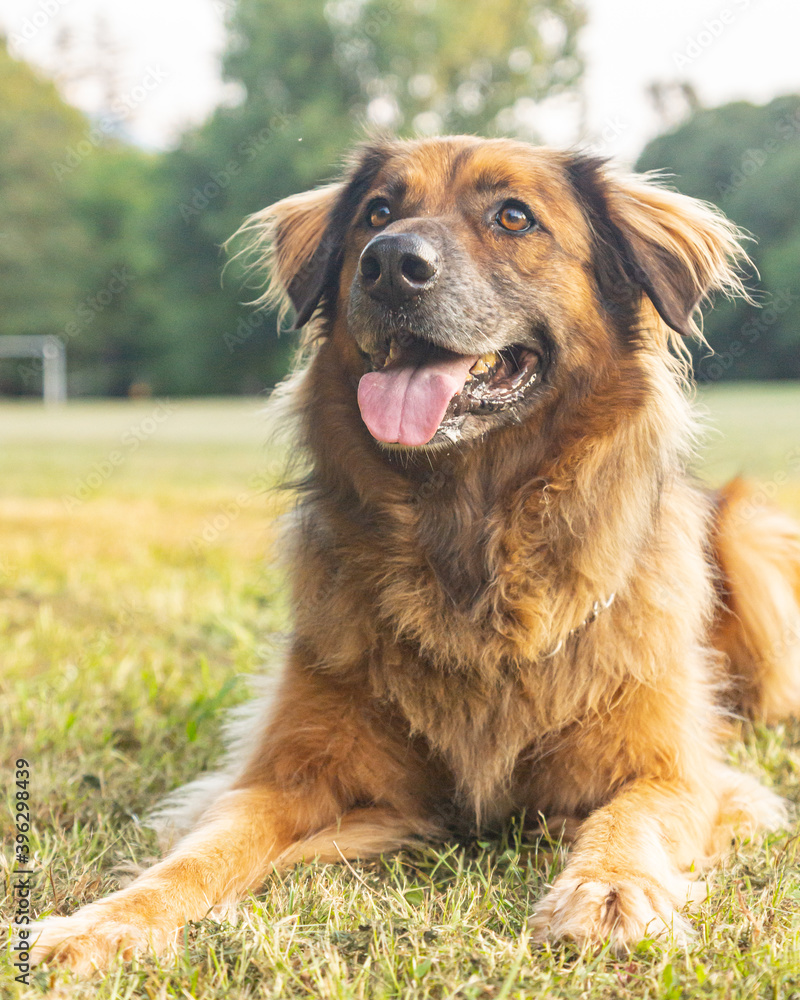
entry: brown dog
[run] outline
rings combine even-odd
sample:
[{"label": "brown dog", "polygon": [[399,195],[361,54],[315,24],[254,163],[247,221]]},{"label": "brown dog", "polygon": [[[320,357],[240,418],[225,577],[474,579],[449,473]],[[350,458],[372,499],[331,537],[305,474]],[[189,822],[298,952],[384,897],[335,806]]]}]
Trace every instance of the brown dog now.
[{"label": "brown dog", "polygon": [[[274,285],[292,301],[311,358],[287,389],[309,462],[293,542],[294,640],[275,694],[247,715],[227,768],[193,785],[172,819],[191,830],[161,862],[113,896],[40,924],[35,958],[55,957],[82,971],[106,964],[116,952],[166,948],[183,924],[260,886],[273,869],[302,860],[374,856],[422,838],[496,823],[519,811],[578,824],[571,860],[531,916],[538,939],[610,942],[621,951],[645,935],[686,931],[682,909],[703,892],[689,874],[710,862],[737,829],[747,832],[781,823],[781,801],[722,762],[720,695],[738,710],[772,718],[800,710],[800,533],[782,514],[751,510],[741,484],[728,489],[716,506],[685,475],[695,423],[685,392],[680,336],[692,336],[697,303],[710,291],[742,292],[733,265],[741,253],[734,228],[708,207],[642,180],[618,178],[599,160],[513,142],[462,138],[370,143],[359,151],[341,183],[281,201],[251,222],[257,244],[272,255]],[[732,668],[724,685],[712,637]]]}]

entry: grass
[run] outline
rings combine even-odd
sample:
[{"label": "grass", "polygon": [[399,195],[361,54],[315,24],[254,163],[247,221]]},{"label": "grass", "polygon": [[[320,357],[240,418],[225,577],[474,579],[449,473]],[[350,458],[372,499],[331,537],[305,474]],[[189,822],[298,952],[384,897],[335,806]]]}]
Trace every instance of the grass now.
[{"label": "grass", "polygon": [[[0,712],[4,787],[11,807],[13,761],[21,755],[31,762],[32,845],[36,869],[34,910],[66,912],[118,886],[121,864],[153,859],[156,842],[140,820],[161,795],[212,763],[220,748],[219,711],[247,697],[242,676],[271,658],[271,636],[287,624],[281,582],[267,560],[281,503],[263,492],[276,473],[263,418],[253,402],[179,402],[159,408],[154,402],[83,404],[48,412],[33,404],[0,404]],[[797,838],[787,831],[737,847],[712,877],[712,894],[696,918],[697,939],[686,949],[645,943],[625,961],[600,953],[530,948],[525,928],[530,907],[564,860],[558,845],[528,839],[512,824],[500,840],[438,847],[353,866],[301,867],[240,906],[237,924],[206,921],[189,927],[178,958],[117,965],[104,979],[84,984],[57,970],[35,972],[30,987],[14,986],[10,963],[0,969],[0,996],[101,997],[419,998],[616,997],[800,998],[800,861]],[[800,386],[708,389],[702,399],[724,434],[713,436],[700,469],[714,483],[737,471],[754,472],[780,500],[800,515]],[[730,752],[733,760],[799,802],[800,727],[788,724],[774,730],[748,729]],[[0,817],[4,845],[11,846],[9,811]],[[5,918],[13,912],[6,879]]]}]

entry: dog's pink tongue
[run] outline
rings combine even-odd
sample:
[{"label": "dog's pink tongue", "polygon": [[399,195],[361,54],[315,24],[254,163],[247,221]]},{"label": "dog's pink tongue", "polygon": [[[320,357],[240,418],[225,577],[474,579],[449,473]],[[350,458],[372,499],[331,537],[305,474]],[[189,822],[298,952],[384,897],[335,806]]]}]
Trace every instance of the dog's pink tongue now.
[{"label": "dog's pink tongue", "polygon": [[405,446],[421,446],[433,438],[453,397],[462,390],[471,368],[477,360],[477,356],[470,357],[453,354],[424,364],[394,367],[366,374],[361,378],[358,388],[358,402],[363,420],[373,437],[384,443],[398,443]]}]

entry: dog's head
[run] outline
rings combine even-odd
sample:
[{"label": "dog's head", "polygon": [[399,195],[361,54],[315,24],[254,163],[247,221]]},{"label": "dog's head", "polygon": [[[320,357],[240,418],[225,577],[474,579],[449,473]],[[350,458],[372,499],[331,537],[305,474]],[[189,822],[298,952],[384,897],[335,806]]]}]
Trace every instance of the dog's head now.
[{"label": "dog's head", "polygon": [[742,290],[733,264],[742,256],[735,228],[708,206],[640,179],[616,177],[599,158],[532,147],[515,141],[457,138],[374,142],[360,149],[341,183],[286,199],[254,217],[253,224],[273,256],[273,286],[295,306],[297,328],[312,321],[316,336],[338,339],[350,367],[363,421],[378,443],[413,448],[468,441],[502,425],[521,421],[568,382],[591,381],[593,371],[656,340],[665,345],[669,329],[685,336],[697,333],[693,315],[708,292]]}]

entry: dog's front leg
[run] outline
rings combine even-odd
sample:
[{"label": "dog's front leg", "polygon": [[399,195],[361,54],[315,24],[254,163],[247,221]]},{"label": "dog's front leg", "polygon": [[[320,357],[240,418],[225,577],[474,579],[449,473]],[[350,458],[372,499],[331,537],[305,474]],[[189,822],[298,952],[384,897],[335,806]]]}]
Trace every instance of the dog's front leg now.
[{"label": "dog's front leg", "polygon": [[128,959],[133,953],[160,952],[176,943],[184,923],[205,917],[213,906],[234,901],[259,885],[274,868],[289,866],[305,858],[337,861],[344,857],[368,856],[394,849],[425,829],[423,824],[412,822],[390,808],[368,807],[352,809],[334,822],[314,816],[314,802],[296,795],[265,788],[246,788],[229,791],[219,799],[197,827],[166,858],[142,874],[129,887],[84,907],[70,917],[51,917],[34,926],[36,937],[31,961],[55,960],[82,974],[106,967],[117,953]]},{"label": "dog's front leg", "polygon": [[285,797],[265,789],[251,788],[228,792],[219,799],[194,831],[182,840],[169,856],[142,874],[127,888],[86,906],[70,917],[51,917],[35,927],[39,934],[31,956],[35,963],[51,957],[82,973],[106,966],[117,951],[129,958],[134,951],[161,951],[175,941],[184,922],[203,918],[213,905],[237,898],[263,881],[273,861],[288,845],[286,816],[292,807]]},{"label": "dog's front leg", "polygon": [[782,818],[781,801],[750,778],[719,765],[704,783],[639,780],[631,783],[583,823],[565,869],[536,908],[531,922],[538,941],[569,939],[581,945],[609,943],[620,954],[645,937],[674,936],[680,940],[692,934],[690,926],[680,911],[706,897],[707,886],[689,876],[708,862],[736,828],[751,833],[760,826],[777,826]]},{"label": "dog's front leg", "polygon": [[326,675],[308,670],[301,654],[292,655],[265,718],[252,722],[255,739],[237,778],[231,775],[229,787],[200,818],[194,829],[161,861],[120,892],[86,906],[69,917],[50,917],[34,927],[33,962],[55,959],[82,973],[106,966],[117,952],[128,958],[133,952],[162,951],[177,941],[185,922],[203,918],[216,905],[231,903],[262,884],[273,869],[285,868],[304,859],[337,861],[344,857],[369,857],[398,848],[418,836],[437,832],[424,803],[424,758],[415,755],[402,731],[399,736],[379,711],[370,715],[351,687],[332,682]]}]

